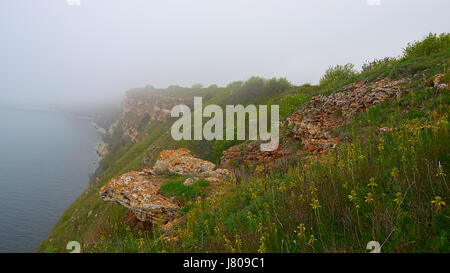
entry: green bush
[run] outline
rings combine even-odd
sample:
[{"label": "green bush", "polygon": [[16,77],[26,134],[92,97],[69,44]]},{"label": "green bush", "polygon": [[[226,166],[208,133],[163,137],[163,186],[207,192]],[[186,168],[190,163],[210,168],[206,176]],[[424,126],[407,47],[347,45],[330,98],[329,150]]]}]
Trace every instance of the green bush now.
[{"label": "green bush", "polygon": [[397,62],[397,59],[396,58],[386,57],[382,59],[374,59],[373,61],[369,62],[367,61],[363,64],[361,73],[365,73],[374,71],[384,66],[388,66],[393,65]]},{"label": "green bush", "polygon": [[423,56],[427,56],[444,51],[444,50],[449,49],[450,45],[450,33],[443,33],[438,36],[438,35],[431,33],[423,40],[418,42],[408,43],[407,47],[403,51],[403,58],[419,57]]},{"label": "green bush", "polygon": [[280,117],[283,119],[289,115],[291,113],[297,109],[298,109],[306,102],[310,100],[310,96],[306,94],[302,93],[296,93],[298,94],[291,95],[284,97],[279,101],[278,106],[279,104]]},{"label": "green bush", "polygon": [[348,64],[342,65],[330,66],[320,80],[320,87],[327,90],[334,90],[339,88],[353,80],[358,74],[358,73],[355,69],[353,64],[349,63]]}]

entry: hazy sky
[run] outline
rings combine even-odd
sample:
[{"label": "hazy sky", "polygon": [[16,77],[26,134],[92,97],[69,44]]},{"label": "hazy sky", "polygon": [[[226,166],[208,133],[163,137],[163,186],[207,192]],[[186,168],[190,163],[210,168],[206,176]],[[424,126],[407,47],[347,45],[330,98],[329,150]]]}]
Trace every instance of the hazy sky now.
[{"label": "hazy sky", "polygon": [[[358,68],[364,60],[400,54],[403,47],[410,41],[421,39],[429,32],[450,32],[450,0],[0,0],[0,103],[55,103],[107,99],[117,96],[130,88],[151,84],[160,88],[175,84],[189,87],[194,83],[225,85],[232,81],[246,79],[253,75],[265,77],[285,77],[294,84],[316,83],[329,65],[353,62]],[[69,5],[68,2],[77,2],[81,5]]]}]

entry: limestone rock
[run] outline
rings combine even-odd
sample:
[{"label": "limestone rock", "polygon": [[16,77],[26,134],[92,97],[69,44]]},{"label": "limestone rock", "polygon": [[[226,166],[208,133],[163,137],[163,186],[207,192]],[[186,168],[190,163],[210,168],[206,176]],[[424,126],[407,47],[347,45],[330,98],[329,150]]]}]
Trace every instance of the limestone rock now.
[{"label": "limestone rock", "polygon": [[215,164],[195,157],[192,154],[189,150],[185,148],[174,150],[165,150],[161,152],[158,159],[153,168],[153,172],[158,174],[175,173],[181,175],[195,175],[199,174],[203,172],[211,171],[215,168]]},{"label": "limestone rock", "polygon": [[96,149],[96,151],[99,156],[103,158],[104,157],[108,154],[108,146],[102,139]]},{"label": "limestone rock", "polygon": [[195,183],[196,179],[195,181],[193,178],[187,178],[184,182],[183,184],[186,186],[189,186]]},{"label": "limestone rock", "polygon": [[118,177],[111,179],[108,184],[100,189],[100,197],[106,201],[111,201],[121,205],[127,208],[142,222],[152,222],[152,223],[161,221],[166,223],[175,217],[175,213],[179,210],[179,206],[174,203],[168,198],[160,194],[160,184],[153,178],[146,175],[142,172],[133,172],[126,173]]},{"label": "limestone rock", "polygon": [[232,173],[230,170],[222,168],[219,168],[213,171],[208,171],[200,174],[199,176],[212,183],[217,183],[223,181],[224,179],[228,179],[232,177]]},{"label": "limestone rock", "polygon": [[449,83],[444,82],[444,74],[438,74],[434,76],[432,80],[434,87],[439,92],[441,90],[449,90]]},{"label": "limestone rock", "polygon": [[331,132],[335,129],[351,121],[356,114],[383,101],[390,99],[398,98],[404,95],[407,80],[403,79],[392,81],[388,79],[383,79],[376,82],[370,83],[358,82],[345,87],[342,91],[328,96],[320,95],[312,98],[310,102],[300,109],[287,117],[287,124],[291,126],[294,137],[302,142],[303,148],[302,152],[309,152],[315,154],[326,151],[330,147],[334,147],[340,140],[332,137]]},{"label": "limestone rock", "polygon": [[[289,134],[285,133],[280,133],[280,144],[277,150],[270,152],[261,152],[259,148],[260,141],[254,141],[247,144],[236,145],[224,152],[221,158],[221,165],[234,171],[242,164],[246,165],[251,162],[264,163],[264,167],[270,169],[270,166],[283,166],[285,161],[289,161],[298,155],[307,153],[316,156],[321,153],[326,152],[329,148],[337,145],[341,140],[333,136],[332,131],[337,128],[351,121],[356,114],[383,101],[401,97],[407,92],[406,86],[408,82],[407,78],[394,81],[385,78],[372,83],[359,82],[347,86],[338,92],[328,96],[320,95],[313,98],[301,108],[289,115],[283,124],[291,128]],[[291,144],[301,142],[301,145]]]}]

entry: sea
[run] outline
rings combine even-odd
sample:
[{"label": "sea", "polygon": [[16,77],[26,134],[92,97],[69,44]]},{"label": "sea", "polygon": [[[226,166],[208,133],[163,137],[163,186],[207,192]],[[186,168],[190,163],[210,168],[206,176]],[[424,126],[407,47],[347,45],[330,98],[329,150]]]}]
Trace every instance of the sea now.
[{"label": "sea", "polygon": [[96,147],[100,140],[100,135],[88,119],[56,112],[29,110],[0,109],[0,252],[12,253],[35,252],[37,247],[49,234],[53,227],[66,209],[76,200],[89,185],[89,175],[94,172],[100,159],[96,152]]}]

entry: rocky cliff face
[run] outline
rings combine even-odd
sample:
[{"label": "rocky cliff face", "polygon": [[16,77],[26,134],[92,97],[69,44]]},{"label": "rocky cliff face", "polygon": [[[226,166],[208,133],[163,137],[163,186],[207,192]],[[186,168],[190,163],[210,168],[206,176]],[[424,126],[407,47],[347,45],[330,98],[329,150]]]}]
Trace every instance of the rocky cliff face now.
[{"label": "rocky cliff face", "polygon": [[185,104],[189,105],[193,103],[185,99],[168,95],[162,92],[144,89],[136,89],[128,91],[124,100],[121,122],[123,137],[129,140],[136,141],[136,138],[139,133],[149,122],[157,120],[158,121],[166,121],[170,116],[171,109],[176,105],[181,104]]},{"label": "rocky cliff face", "polygon": [[[253,142],[247,144],[235,146],[224,152],[221,161],[223,167],[234,168],[238,165],[236,162],[241,162],[246,164],[252,162],[263,163],[266,168],[274,165],[293,156],[306,153],[316,155],[325,152],[331,147],[333,147],[342,140],[333,136],[332,131],[351,121],[356,114],[383,101],[401,97],[408,92],[407,86],[408,80],[402,79],[394,81],[387,79],[382,79],[378,81],[370,83],[360,82],[346,86],[341,91],[328,96],[321,95],[314,97],[300,109],[289,115],[283,125],[288,127],[289,134],[283,132],[280,137],[280,145],[277,151],[269,152],[261,152],[259,149],[259,143]],[[293,141],[301,141],[301,145],[287,145]]]}]

